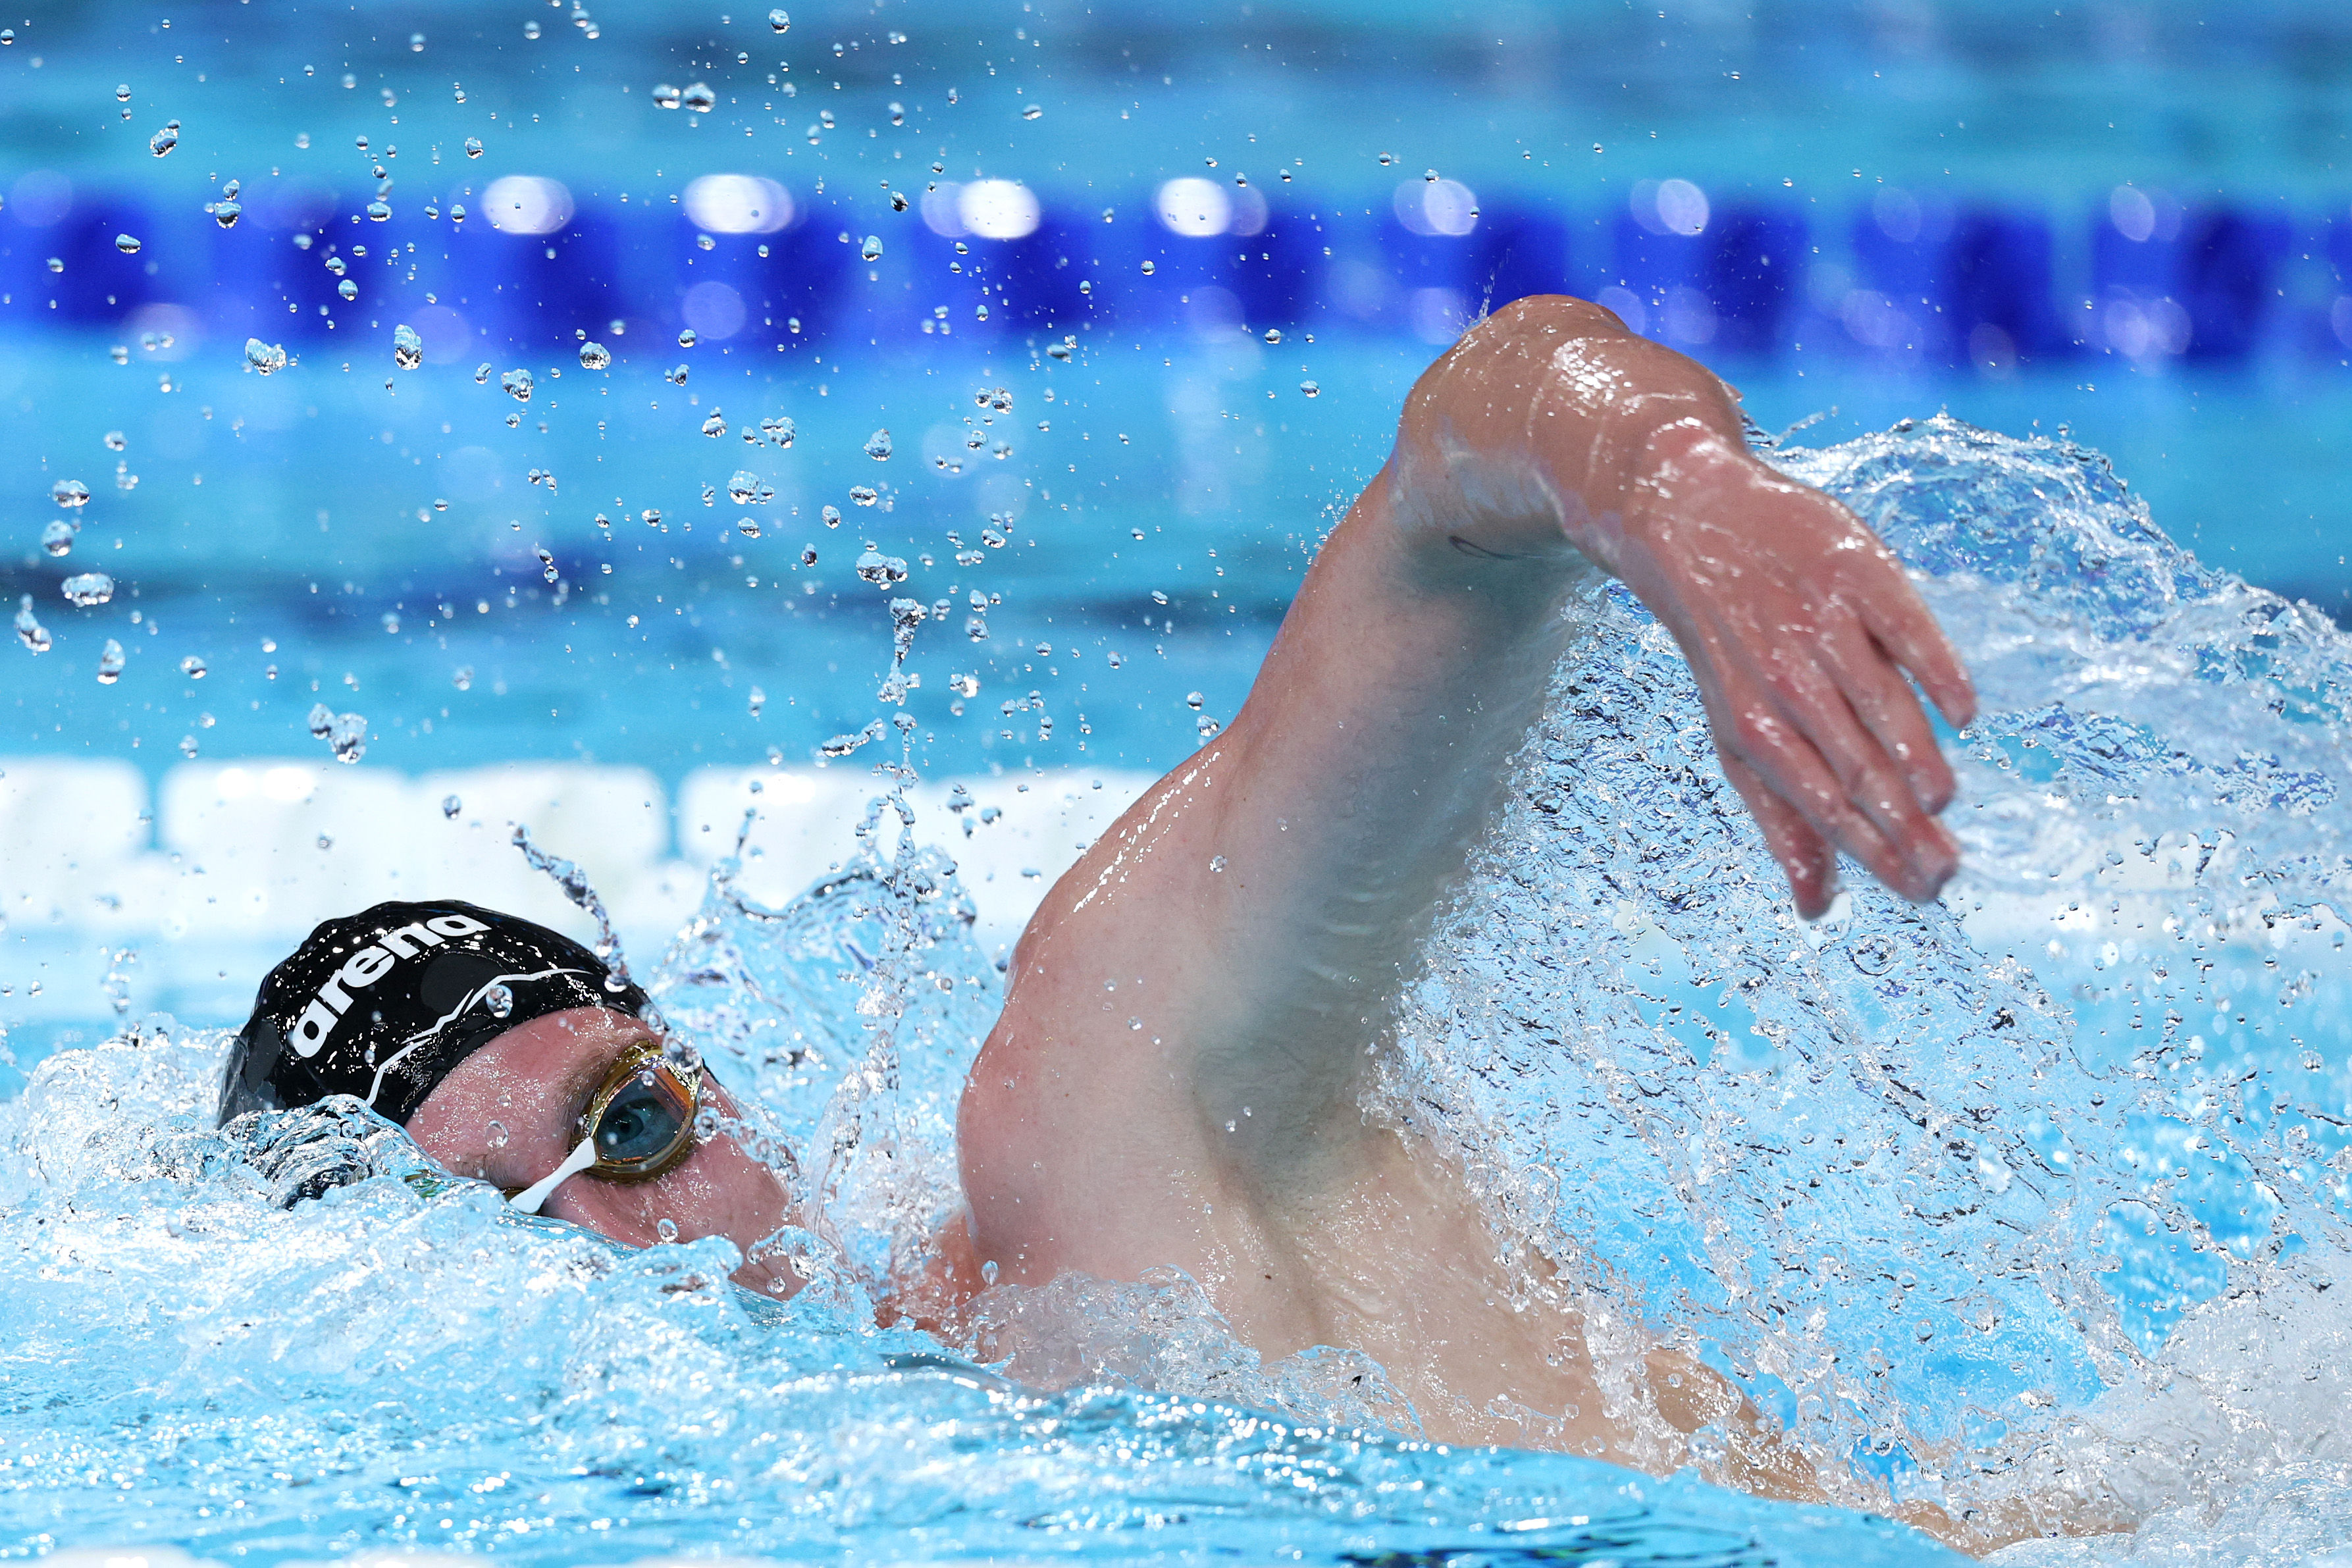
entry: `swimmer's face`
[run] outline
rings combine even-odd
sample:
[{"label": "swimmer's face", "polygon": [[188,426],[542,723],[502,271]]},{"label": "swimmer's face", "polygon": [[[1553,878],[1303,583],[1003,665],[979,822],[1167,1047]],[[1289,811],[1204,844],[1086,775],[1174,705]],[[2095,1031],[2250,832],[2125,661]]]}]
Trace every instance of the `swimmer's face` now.
[{"label": "swimmer's face", "polygon": [[[417,1143],[451,1172],[511,1189],[528,1187],[557,1169],[578,1142],[578,1118],[617,1058],[652,1033],[642,1022],[602,1008],[582,1007],[538,1017],[503,1033],[468,1057],[436,1087],[408,1121],[407,1130]],[[678,1242],[723,1234],[744,1251],[793,1219],[789,1196],[778,1177],[723,1133],[692,1149],[681,1163],[650,1181],[619,1182],[587,1173],[571,1176],[557,1187],[541,1210],[630,1246],[649,1247],[661,1240],[660,1222],[674,1222]],[[740,1283],[781,1298],[797,1289],[800,1280],[780,1263],[747,1262],[733,1277]],[[732,1117],[734,1104],[705,1073],[704,1100]]]}]

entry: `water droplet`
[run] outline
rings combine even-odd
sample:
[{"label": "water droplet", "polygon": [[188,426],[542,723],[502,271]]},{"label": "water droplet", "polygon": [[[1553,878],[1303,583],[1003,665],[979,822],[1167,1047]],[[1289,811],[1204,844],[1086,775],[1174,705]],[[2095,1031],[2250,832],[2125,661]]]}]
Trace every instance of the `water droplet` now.
[{"label": "water droplet", "polygon": [[813,546],[804,546],[800,556],[801,563],[805,566],[813,566],[817,563],[818,553]]},{"label": "water droplet", "polygon": [[257,338],[248,338],[243,355],[247,367],[265,376],[288,366],[290,362],[285,349],[280,345],[268,344]]},{"label": "water droplet", "polygon": [[51,490],[52,498],[60,508],[77,509],[86,504],[89,497],[89,491],[86,484],[79,480],[67,479],[55,482]]},{"label": "water droplet", "polygon": [[535,552],[541,564],[543,579],[551,584],[557,582],[559,574],[551,552],[543,547],[537,547]]},{"label": "water droplet", "polygon": [[878,492],[872,487],[862,485],[850,487],[849,497],[855,504],[861,506],[870,506],[876,503]]},{"label": "water droplet", "polygon": [[890,434],[887,428],[876,430],[864,444],[863,450],[870,458],[878,461],[887,459],[891,455],[893,447]]},{"label": "water droplet", "polygon": [[160,158],[171,153],[178,143],[180,122],[174,119],[150,139],[149,145],[152,154]]},{"label": "water droplet", "polygon": [[457,668],[453,673],[453,685],[457,690],[464,691],[469,689],[474,678],[474,668],[470,666]]},{"label": "water droplet", "polygon": [[698,333],[689,327],[680,331],[677,340],[679,346],[683,348],[691,348],[698,342]]},{"label": "water droplet", "polygon": [[483,153],[483,144],[478,138],[467,137],[462,146],[466,155],[470,158],[479,158]]},{"label": "water droplet", "polygon": [[1264,340],[1267,344],[1272,345],[1279,344],[1283,340],[1283,335],[1279,328],[1268,328],[1263,335]]},{"label": "water droplet", "polygon": [[1170,602],[1165,591],[1154,590],[1150,594],[1150,597],[1156,605],[1164,606]]},{"label": "water droplet", "polygon": [[41,547],[51,556],[61,557],[68,553],[71,550],[76,531],[72,523],[63,519],[55,519],[46,525],[40,537]]},{"label": "water droplet", "polygon": [[1044,111],[1042,106],[1033,103],[1024,108],[1022,112],[1022,118],[1025,121],[1033,121],[1041,118]]},{"label": "water droplet", "polygon": [[838,528],[843,516],[838,509],[829,504],[821,508],[821,518],[827,528]]},{"label": "water droplet", "polygon": [[870,263],[878,260],[884,253],[883,244],[878,236],[869,235],[863,239],[860,249],[861,258]]},{"label": "water droplet", "polygon": [[1141,271],[1148,276],[1156,274],[1156,263],[1150,259],[1146,259],[1141,262]]},{"label": "water droplet", "polygon": [[392,216],[392,209],[388,202],[380,197],[370,201],[365,206],[366,216],[372,221],[382,222],[388,220]]},{"label": "water droplet", "polygon": [[126,659],[124,650],[118,640],[108,638],[99,658],[96,673],[99,683],[110,685],[118,680],[125,667]]},{"label": "water droplet", "polygon": [[22,595],[19,609],[15,618],[15,629],[21,641],[31,652],[37,654],[48,651],[51,646],[50,635],[36,617],[32,595]]},{"label": "water droplet", "polygon": [[236,199],[225,199],[211,205],[208,209],[220,227],[226,229],[233,227],[242,216],[242,206]]},{"label": "water droplet", "polygon": [[478,384],[486,384],[493,369],[493,365],[488,362],[485,362],[478,366],[474,378]]},{"label": "water droplet", "polygon": [[499,386],[520,403],[528,403],[530,399],[535,383],[531,371],[526,368],[509,371],[500,375]]},{"label": "water droplet", "polygon": [[667,1217],[658,1220],[656,1226],[656,1234],[661,1243],[671,1244],[677,1241],[679,1232],[678,1227],[675,1221]]},{"label": "water droplet", "polygon": [[681,363],[665,373],[665,379],[675,384],[682,386],[687,383],[690,368],[685,364]]},{"label": "water droplet", "polygon": [[110,450],[119,452],[125,450],[127,446],[127,439],[123,432],[117,430],[109,432],[102,437],[103,445]]},{"label": "water droplet", "polygon": [[860,578],[878,587],[887,587],[904,582],[908,575],[908,564],[903,558],[884,555],[870,546],[857,558],[855,569]]},{"label": "water droplet", "polygon": [[1318,383],[1310,379],[1302,381],[1299,384],[1299,390],[1305,396],[1313,397],[1319,395],[1320,388]]},{"label": "water droplet", "polygon": [[116,248],[121,253],[127,255],[134,255],[142,248],[142,240],[128,233],[118,233],[114,242]]},{"label": "water droplet", "polygon": [[701,433],[708,437],[716,438],[725,436],[728,426],[719,409],[714,408],[701,424]]},{"label": "water droplet", "polygon": [[1391,166],[1394,161],[1392,155],[1387,152],[1381,152],[1378,156],[1378,162],[1382,166]]},{"label": "water droplet", "polygon": [[[891,205],[893,212],[904,212],[908,209],[909,202],[904,192],[894,191],[891,195]],[[902,123],[903,116],[894,114],[893,124]]]},{"label": "water droplet", "polygon": [[179,667],[184,676],[192,680],[201,680],[207,673],[207,665],[201,656],[188,655],[180,659]]},{"label": "water droplet", "polygon": [[534,19],[526,21],[523,31],[526,38],[535,40],[541,37],[542,31],[540,24]]},{"label": "water droplet", "polygon": [[494,983],[485,989],[481,996],[482,1005],[494,1017],[506,1018],[511,1015],[514,1004],[513,994],[509,987],[502,983]]},{"label": "water droplet", "polygon": [[579,353],[579,362],[584,370],[601,371],[608,368],[612,362],[612,354],[604,345],[599,342],[590,342],[582,344]]},{"label": "water droplet", "polygon": [[445,796],[440,805],[446,819],[454,819],[463,809],[460,797],[453,794]]},{"label": "water droplet", "polygon": [[981,689],[981,682],[976,673],[961,673],[950,676],[950,686],[958,695],[967,699],[976,696]]},{"label": "water droplet", "polygon": [[752,686],[749,695],[749,714],[755,719],[759,717],[766,700],[764,690],[757,686]]},{"label": "water droplet", "polygon": [[344,713],[334,716],[327,737],[335,760],[343,764],[356,764],[364,755],[367,721],[362,714]]},{"label": "water droplet", "polygon": [[415,370],[422,363],[423,347],[421,337],[412,326],[398,323],[394,331],[394,355],[396,366],[404,370]]},{"label": "water droplet", "polygon": [[89,607],[108,603],[112,596],[115,584],[110,576],[99,573],[84,573],[67,577],[60,585],[63,595],[69,603],[81,607]]},{"label": "water droplet", "polygon": [[688,86],[681,96],[683,106],[689,111],[698,113],[708,112],[716,106],[716,92],[707,84],[698,82]]},{"label": "water droplet", "polygon": [[1220,731],[1222,727],[1218,721],[1204,714],[1196,722],[1196,730],[1201,739],[1205,742],[1215,737]]},{"label": "water droplet", "polygon": [[[1211,858],[1210,868],[1213,872],[1221,873],[1226,868],[1227,861],[1225,857],[1220,855]],[[1233,1124],[1229,1122],[1227,1130],[1231,1131]]]},{"label": "water droplet", "polygon": [[656,107],[667,110],[674,110],[679,107],[681,100],[679,89],[668,84],[659,84],[653,90],[652,99]]},{"label": "water droplet", "polygon": [[760,428],[762,436],[780,448],[793,447],[796,433],[793,420],[785,416],[761,419]]},{"label": "water droplet", "polygon": [[493,1151],[507,1147],[510,1138],[509,1130],[499,1121],[493,1119],[487,1123],[485,1143]]},{"label": "water droplet", "polygon": [[116,90],[116,95],[118,101],[128,102],[131,96],[131,89],[127,83],[119,85]]},{"label": "water droplet", "polygon": [[740,519],[736,526],[737,531],[744,538],[754,540],[761,538],[762,533],[761,526],[756,519],[746,516]]},{"label": "water droplet", "polygon": [[768,20],[773,31],[778,34],[782,34],[788,31],[791,25],[789,16],[784,9],[772,9],[768,16]]}]

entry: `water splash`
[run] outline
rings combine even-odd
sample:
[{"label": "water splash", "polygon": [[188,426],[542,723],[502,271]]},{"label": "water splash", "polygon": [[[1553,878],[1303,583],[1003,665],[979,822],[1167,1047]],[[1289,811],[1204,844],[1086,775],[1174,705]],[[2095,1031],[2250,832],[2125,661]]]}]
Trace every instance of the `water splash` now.
[{"label": "water splash", "polygon": [[[1521,786],[1415,976],[1373,1109],[1454,1150],[1495,1218],[1601,1299],[1595,1348],[1622,1368],[1644,1327],[1692,1346],[1873,1497],[1976,1500],[2077,1485],[2150,1516],[2137,1538],[2011,1549],[2014,1562],[2298,1563],[2352,1536],[2343,1447],[2352,1017],[2343,943],[2346,638],[2316,617],[2199,565],[2165,539],[2093,455],[1938,422],[1775,461],[1848,499],[1904,552],[1973,662],[1987,716],[1957,742],[1968,875],[1943,905],[1915,910],[1861,886],[1822,923],[1800,926],[1713,759],[1686,673],[1655,624],[1620,595],[1595,595],[1591,631],[1527,751]],[[953,1211],[955,1092],[1001,998],[946,858],[916,841],[904,764],[887,762],[845,868],[779,909],[740,893],[742,837],[647,987],[744,1103],[743,1139],[820,1199],[815,1230],[776,1237],[813,1282],[782,1306],[719,1285],[738,1260],[723,1241],[629,1253],[435,1171],[397,1131],[346,1102],[211,1128],[223,1037],[149,1018],[100,1047],[49,1058],[0,1120],[0,1320],[12,1400],[42,1414],[0,1472],[0,1531],[62,1545],[165,1539],[224,1560],[424,1547],[551,1563],[701,1548],[773,1555],[1236,1556],[1851,1564],[1936,1558],[1916,1538],[1853,1514],[1792,1509],[1552,1454],[1442,1451],[1350,1425],[1411,1426],[1377,1368],[1339,1351],[1265,1363],[1234,1342],[1181,1277],[984,1292],[965,1348],[1065,1394],[1028,1394],[910,1331],[873,1326]]]},{"label": "water splash", "polygon": [[[2347,638],[2321,616],[2200,565],[2163,536],[2096,455],[2052,440],[2013,441],[1941,418],[1823,450],[1773,453],[1783,468],[1846,500],[1899,551],[1972,665],[1985,712],[1957,746],[1964,876],[1940,905],[1916,910],[1860,882],[1818,926],[1798,924],[1749,822],[1717,771],[1696,695],[1665,632],[1620,592],[1604,595],[1525,757],[1527,779],[1407,998],[1379,1110],[1454,1150],[1505,1227],[1537,1243],[1578,1286],[1706,1356],[1817,1455],[1856,1471],[1852,1500],[2109,1497],[2133,1513],[2217,1503],[2253,1479],[2343,1451],[2319,1411],[2352,1394],[2343,1356],[2352,1316],[2323,1294],[2352,1271],[2344,1179],[2352,1002],[2344,956]],[[2270,1394],[2246,1387],[2248,1357],[2270,1363]]]}]

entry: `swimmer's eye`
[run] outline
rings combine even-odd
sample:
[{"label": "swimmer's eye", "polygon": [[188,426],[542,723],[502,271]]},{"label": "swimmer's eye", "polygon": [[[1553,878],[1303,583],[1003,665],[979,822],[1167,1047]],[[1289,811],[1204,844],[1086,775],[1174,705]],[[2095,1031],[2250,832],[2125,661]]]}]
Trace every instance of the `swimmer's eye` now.
[{"label": "swimmer's eye", "polygon": [[703,1086],[699,1071],[679,1074],[666,1059],[658,1045],[648,1038],[630,1047],[606,1075],[579,1121],[579,1136],[593,1144],[595,1159],[589,1173],[623,1181],[647,1181],[675,1167],[694,1146],[692,1131]]}]

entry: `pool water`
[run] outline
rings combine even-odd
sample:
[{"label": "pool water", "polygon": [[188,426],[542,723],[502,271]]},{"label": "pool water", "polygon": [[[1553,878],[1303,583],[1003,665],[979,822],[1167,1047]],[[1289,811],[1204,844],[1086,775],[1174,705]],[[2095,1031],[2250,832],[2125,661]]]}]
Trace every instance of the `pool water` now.
[{"label": "pool water", "polygon": [[[584,3],[509,18],[431,4],[379,18],[299,9],[35,16],[0,48],[0,488],[21,501],[0,588],[31,613],[0,657],[0,1552],[279,1563],[486,1552],[537,1562],[1032,1558],[1716,1563],[1918,1561],[1938,1549],[1871,1514],[1901,1500],[2099,1498],[2145,1521],[2134,1535],[2012,1547],[2014,1563],[2301,1563],[2352,1548],[2342,1410],[2351,1044],[2342,432],[2352,401],[2352,208],[2342,178],[2341,17],[2284,3],[2205,19],[1936,5],[1773,18],[1716,6],[1434,19],[1414,8],[990,18],[929,6],[769,22]],[[1823,922],[1796,924],[1720,775],[1680,662],[1639,606],[1602,594],[1469,882],[1431,941],[1370,1110],[1462,1163],[1494,1219],[1593,1297],[1603,1360],[1660,1333],[1710,1361],[1837,1475],[1843,1509],[1783,1507],[1718,1488],[1712,1458],[1664,1481],[1565,1455],[1433,1447],[1377,1367],[1340,1347],[1265,1363],[1178,1276],[994,1294],[971,1343],[872,1327],[872,1296],[951,1203],[953,1100],[1027,910],[1129,800],[1233,716],[1319,537],[1381,461],[1405,389],[1471,310],[1528,287],[1592,294],[1736,382],[1773,461],[1845,499],[1909,561],[1977,676],[1986,713],[1952,748],[1967,873],[1923,911],[1858,886]],[[825,1234],[785,1237],[814,1283],[782,1308],[724,1289],[720,1243],[627,1254],[430,1171],[397,1131],[354,1114],[211,1128],[216,1067],[258,975],[316,920],[380,898],[459,893],[579,931],[586,918],[512,847],[516,829],[583,865],[657,993],[825,1201]],[[888,701],[895,598],[915,683]],[[709,112],[649,100],[702,79],[722,93]],[[96,571],[111,598],[70,605],[63,581]]]}]

